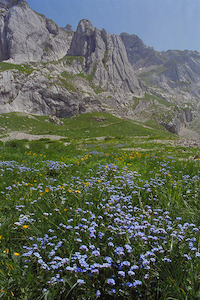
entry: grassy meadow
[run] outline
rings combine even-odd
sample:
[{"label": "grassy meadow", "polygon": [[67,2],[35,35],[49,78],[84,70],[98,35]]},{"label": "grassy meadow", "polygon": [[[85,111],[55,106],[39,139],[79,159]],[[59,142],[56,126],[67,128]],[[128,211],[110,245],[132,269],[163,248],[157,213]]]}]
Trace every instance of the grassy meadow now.
[{"label": "grassy meadow", "polygon": [[56,141],[44,137],[37,140],[18,140],[0,141],[0,299],[57,299],[192,299],[200,299],[200,201],[199,187],[200,179],[200,149],[174,146],[177,136],[170,134],[160,127],[137,124],[132,121],[119,119],[108,114],[96,113],[65,119],[62,127],[48,122],[48,117],[30,116],[23,114],[0,114],[1,139],[5,138],[11,131],[22,131],[30,134],[57,135],[63,137]]}]

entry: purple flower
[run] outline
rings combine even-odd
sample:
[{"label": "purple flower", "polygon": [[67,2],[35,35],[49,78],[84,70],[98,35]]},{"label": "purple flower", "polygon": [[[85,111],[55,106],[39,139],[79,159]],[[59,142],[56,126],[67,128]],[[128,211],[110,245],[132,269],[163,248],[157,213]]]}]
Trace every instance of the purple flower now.
[{"label": "purple flower", "polygon": [[79,285],[85,284],[85,281],[81,279],[78,279],[77,282],[78,286]]},{"label": "purple flower", "polygon": [[115,249],[115,253],[118,255],[124,255],[124,251],[123,247],[118,247]]},{"label": "purple flower", "polygon": [[88,249],[86,245],[82,245],[81,247],[80,245],[80,250],[84,251],[88,251]]},{"label": "purple flower", "polygon": [[121,263],[121,267],[125,266],[128,267],[130,266],[130,262],[128,261],[124,261]]},{"label": "purple flower", "polygon": [[127,282],[127,286],[130,287],[134,286],[133,285],[131,282]]},{"label": "purple flower", "polygon": [[114,246],[113,242],[109,242],[108,245],[110,247],[114,247]]},{"label": "purple flower", "polygon": [[134,276],[135,274],[136,273],[132,271],[128,271],[128,275],[130,276]]},{"label": "purple flower", "polygon": [[102,294],[101,293],[98,289],[95,294],[96,297],[98,297]]},{"label": "purple flower", "polygon": [[115,294],[116,293],[116,289],[113,289],[109,292]]},{"label": "purple flower", "polygon": [[118,274],[122,277],[124,278],[125,276],[125,272],[123,271],[118,271]]},{"label": "purple flower", "polygon": [[107,281],[108,284],[111,285],[115,285],[115,280],[111,278],[110,277]]},{"label": "purple flower", "polygon": [[133,284],[136,288],[138,285],[142,285],[142,282],[139,280],[135,280]]},{"label": "purple flower", "polygon": [[94,250],[94,252],[93,250],[91,254],[97,257],[101,256],[100,255],[100,252],[98,250]]}]

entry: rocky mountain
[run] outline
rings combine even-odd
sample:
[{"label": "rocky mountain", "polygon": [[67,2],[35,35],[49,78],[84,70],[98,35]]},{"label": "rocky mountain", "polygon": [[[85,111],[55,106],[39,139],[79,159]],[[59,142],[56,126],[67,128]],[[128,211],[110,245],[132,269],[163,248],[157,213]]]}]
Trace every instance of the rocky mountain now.
[{"label": "rocky mountain", "polygon": [[182,126],[186,126],[193,121],[195,117],[199,115],[200,83],[200,54],[196,51],[187,51],[171,50],[160,52],[156,51],[151,47],[147,47],[137,35],[130,35],[126,33],[122,33],[120,36],[122,39],[126,48],[129,61],[139,78],[145,83],[148,88],[149,93],[161,100],[158,100],[168,106],[170,105],[173,112],[170,122],[168,113],[163,114],[159,122],[165,126],[169,130],[177,133]]},{"label": "rocky mountain", "polygon": [[105,29],[101,30],[96,28],[87,20],[80,20],[75,34],[70,24],[61,29],[52,21],[32,10],[24,0],[0,0],[0,113],[15,111],[21,111],[34,114],[67,117],[91,111],[106,111],[118,116],[129,118],[148,124],[149,120],[160,124],[173,133],[177,133],[199,116],[200,82],[200,53],[193,51],[176,51],[158,52],[151,48],[146,46],[138,36],[123,33],[119,36],[109,34]]},{"label": "rocky mountain", "polygon": [[62,30],[57,26],[55,22],[37,13],[30,8],[26,1],[22,0],[0,0],[0,61],[4,60],[15,63],[20,63],[32,61],[53,61],[62,58],[67,52],[70,46],[73,35],[71,31]]},{"label": "rocky mountain", "polygon": [[76,32],[73,37],[70,49],[69,48],[68,54],[75,56],[82,56],[85,60],[84,64],[85,72],[89,75],[93,75],[93,83],[103,89],[108,89],[112,91],[117,90],[125,92],[130,92],[137,96],[141,96],[144,95],[145,88],[135,74],[128,60],[125,48],[119,36],[113,34],[113,35],[108,34],[104,28],[101,32],[99,29],[93,27],[90,21],[86,20],[83,20],[79,22]]}]

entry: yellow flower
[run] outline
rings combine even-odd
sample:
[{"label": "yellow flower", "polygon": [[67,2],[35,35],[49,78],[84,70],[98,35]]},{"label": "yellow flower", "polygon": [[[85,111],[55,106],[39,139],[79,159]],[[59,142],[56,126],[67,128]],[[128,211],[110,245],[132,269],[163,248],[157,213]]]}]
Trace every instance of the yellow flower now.
[{"label": "yellow flower", "polygon": [[0,240],[2,237],[2,235],[0,235]]},{"label": "yellow flower", "polygon": [[4,250],[3,253],[9,254],[7,253],[9,253],[9,249],[8,248]]},{"label": "yellow flower", "polygon": [[20,256],[20,254],[16,252],[13,254],[16,256]]},{"label": "yellow flower", "polygon": [[49,192],[49,188],[45,188],[45,192],[48,193]]},{"label": "yellow flower", "polygon": [[28,225],[23,225],[23,228],[26,229],[30,226]]},{"label": "yellow flower", "polygon": [[72,191],[72,189],[69,189],[68,192],[71,193]]}]

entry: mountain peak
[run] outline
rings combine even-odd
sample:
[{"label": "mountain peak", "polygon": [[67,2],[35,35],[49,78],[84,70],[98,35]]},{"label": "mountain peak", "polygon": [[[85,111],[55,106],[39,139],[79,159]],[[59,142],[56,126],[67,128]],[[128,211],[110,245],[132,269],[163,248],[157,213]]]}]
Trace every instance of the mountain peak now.
[{"label": "mountain peak", "polygon": [[0,8],[8,9],[19,4],[24,4],[27,2],[24,0],[0,0]]}]

